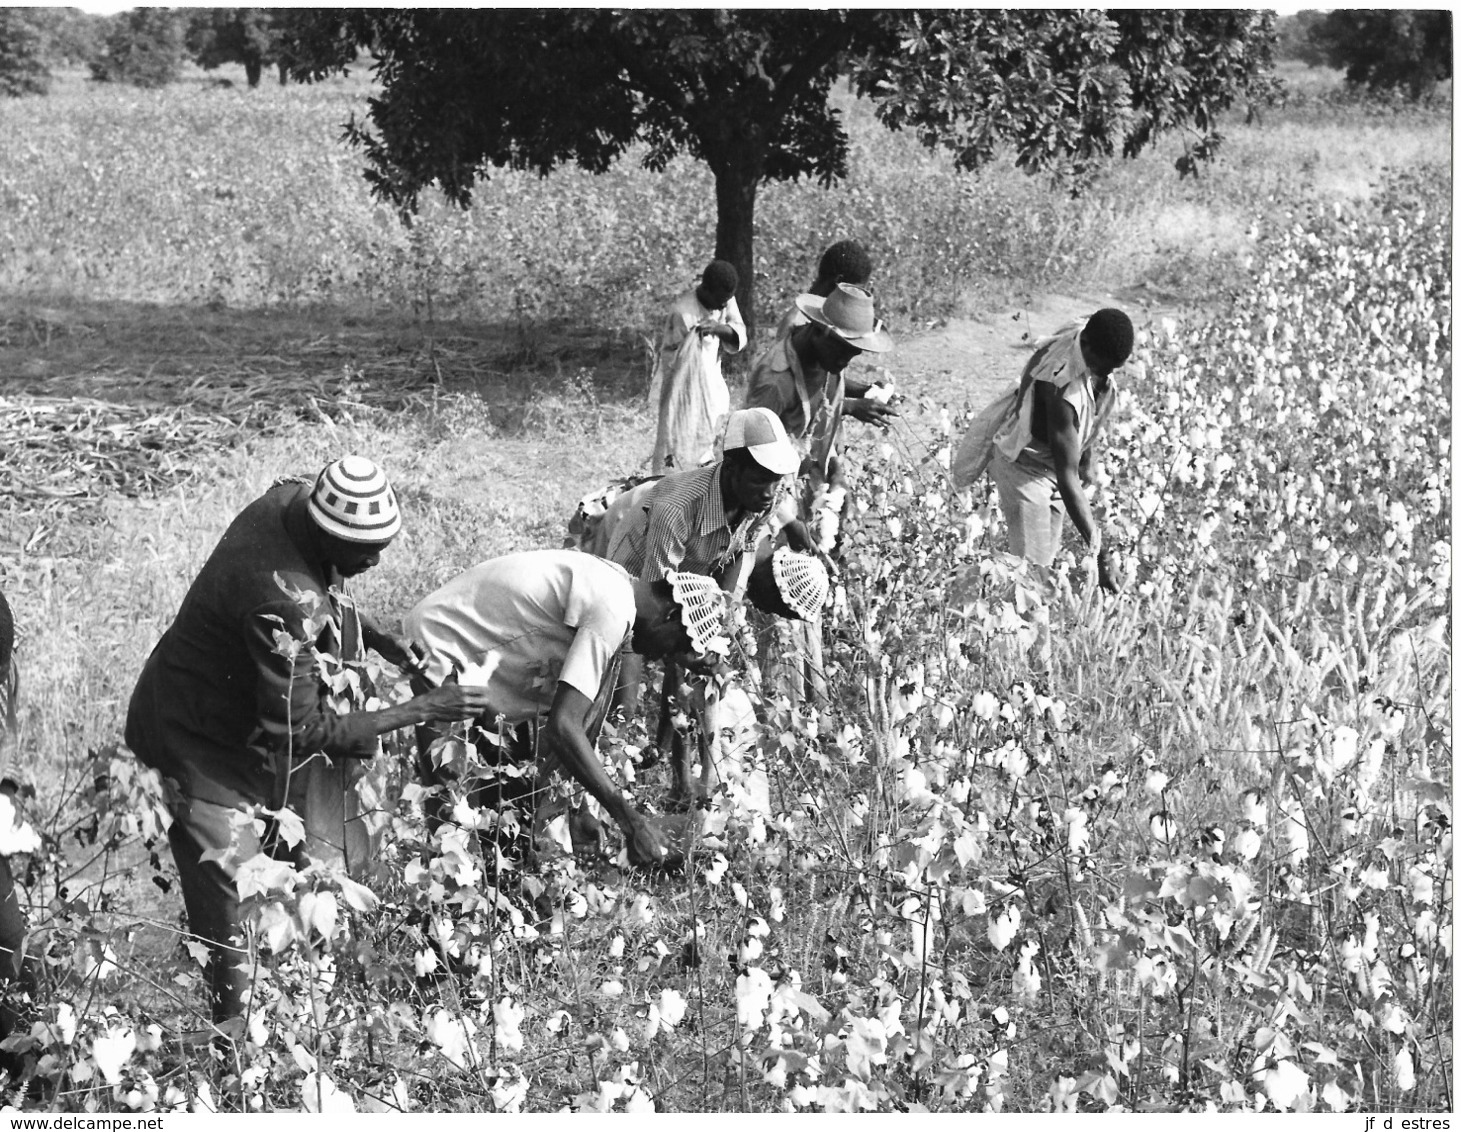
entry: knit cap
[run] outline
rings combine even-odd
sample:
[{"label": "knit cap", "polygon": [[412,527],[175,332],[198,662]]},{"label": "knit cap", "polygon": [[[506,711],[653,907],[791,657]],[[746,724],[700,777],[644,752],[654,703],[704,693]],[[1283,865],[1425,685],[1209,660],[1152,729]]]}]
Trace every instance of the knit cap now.
[{"label": "knit cap", "polygon": [[723,654],[728,652],[729,640],[726,634],[725,616],[726,608],[724,593],[712,579],[704,575],[678,571],[668,574],[674,600],[680,607],[682,621],[689,635],[693,650],[697,653],[717,652]]},{"label": "knit cap", "polygon": [[772,555],[772,572],[782,600],[802,620],[816,620],[826,602],[830,588],[830,580],[825,566],[821,561],[809,555],[797,553],[786,547],[779,547]]},{"label": "knit cap", "polygon": [[326,467],[320,474],[310,495],[308,507],[312,519],[326,533],[346,541],[360,543],[385,543],[400,531],[401,518],[395,494],[380,467],[364,457],[348,455]]}]

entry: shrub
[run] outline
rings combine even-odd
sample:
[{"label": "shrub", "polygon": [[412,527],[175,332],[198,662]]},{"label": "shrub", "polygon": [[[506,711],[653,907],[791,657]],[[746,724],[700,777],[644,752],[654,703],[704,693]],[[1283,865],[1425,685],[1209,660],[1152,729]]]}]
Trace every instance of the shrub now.
[{"label": "shrub", "polygon": [[31,10],[18,8],[0,8],[0,96],[9,97],[47,93],[51,79],[43,58],[44,38],[33,17]]},{"label": "shrub", "polygon": [[93,78],[98,81],[124,83],[147,89],[163,87],[179,78],[185,54],[185,23],[175,10],[164,8],[136,8],[115,16],[106,37],[102,57],[89,64]]}]

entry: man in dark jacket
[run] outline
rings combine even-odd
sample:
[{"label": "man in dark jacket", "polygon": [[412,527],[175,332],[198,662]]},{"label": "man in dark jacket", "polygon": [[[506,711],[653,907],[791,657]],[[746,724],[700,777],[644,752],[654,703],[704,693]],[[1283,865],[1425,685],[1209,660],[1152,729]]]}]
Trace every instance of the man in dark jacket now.
[{"label": "man in dark jacket", "polygon": [[318,653],[351,660],[370,648],[390,663],[415,671],[418,661],[407,644],[358,611],[340,588],[343,581],[374,566],[402,523],[395,495],[381,470],[369,460],[349,455],[322,470],[312,488],[294,481],[277,484],[235,518],[194,581],[174,621],[151,653],[131,699],[125,741],[141,761],[177,783],[178,796],[169,833],[191,930],[209,945],[214,1020],[222,1021],[242,1014],[247,975],[241,964],[236,866],[261,850],[246,816],[261,808],[303,807],[299,766],[317,753],[335,760],[372,758],[379,750],[379,736],[406,726],[471,718],[488,707],[485,689],[448,684],[387,709],[335,714],[318,675]]},{"label": "man in dark jacket", "polygon": [[[5,772],[0,781],[0,828],[7,845],[19,845],[23,842],[22,829],[33,838],[33,832],[21,823],[15,809],[16,783],[9,766],[14,743],[19,682],[18,663],[14,656],[14,624],[11,609],[4,596],[0,593],[0,766]],[[35,984],[37,959],[25,955],[26,918],[21,908],[8,858],[0,854],[0,986],[16,978],[29,989]],[[0,1038],[7,1036],[14,1027],[16,1019],[8,1005],[0,1005]],[[14,1071],[13,1060],[0,1053],[0,1064]]]}]

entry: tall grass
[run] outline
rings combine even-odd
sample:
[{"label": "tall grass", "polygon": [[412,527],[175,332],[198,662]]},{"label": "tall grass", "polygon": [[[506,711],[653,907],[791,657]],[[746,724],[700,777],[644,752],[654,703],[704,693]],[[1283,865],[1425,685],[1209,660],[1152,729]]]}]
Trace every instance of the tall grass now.
[{"label": "tall grass", "polygon": [[[629,159],[599,178],[568,168],[547,177],[495,172],[465,213],[431,201],[411,228],[367,196],[357,156],[338,142],[342,122],[364,112],[369,82],[359,76],[312,86],[218,89],[197,80],[150,93],[64,80],[50,98],[0,104],[0,203],[0,294],[251,307],[327,303],[514,324],[560,319],[612,328],[644,327],[713,253],[714,207],[709,173],[687,159],[654,176]],[[905,327],[1028,289],[1153,286],[1181,299],[1201,300],[1218,292],[1251,249],[1255,225],[1305,199],[1364,198],[1384,167],[1448,160],[1447,122],[1442,114],[1366,118],[1311,98],[1251,125],[1231,120],[1223,157],[1197,180],[1181,181],[1173,168],[1181,138],[1089,177],[1076,200],[1003,164],[963,176],[946,159],[878,126],[866,105],[841,99],[853,141],[850,177],[828,191],[807,183],[766,185],[758,209],[758,267],[762,301],[774,305],[806,284],[822,246],[851,233],[869,242],[877,255],[879,289],[890,314]]]}]

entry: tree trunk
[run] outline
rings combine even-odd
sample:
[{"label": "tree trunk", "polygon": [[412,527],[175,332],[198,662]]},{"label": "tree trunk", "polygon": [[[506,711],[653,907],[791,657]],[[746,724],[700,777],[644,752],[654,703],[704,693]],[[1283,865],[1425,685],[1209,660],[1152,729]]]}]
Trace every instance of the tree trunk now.
[{"label": "tree trunk", "polygon": [[288,64],[282,60],[277,63],[279,85],[283,86],[287,85],[288,79]]},{"label": "tree trunk", "polygon": [[754,259],[754,220],[756,196],[760,181],[759,163],[731,161],[714,166],[717,208],[715,257],[730,262],[735,268],[740,282],[736,297],[750,336],[754,339],[756,324]]},{"label": "tree trunk", "polygon": [[250,89],[256,88],[259,84],[262,73],[262,62],[257,58],[249,58],[244,61],[247,82]]}]

